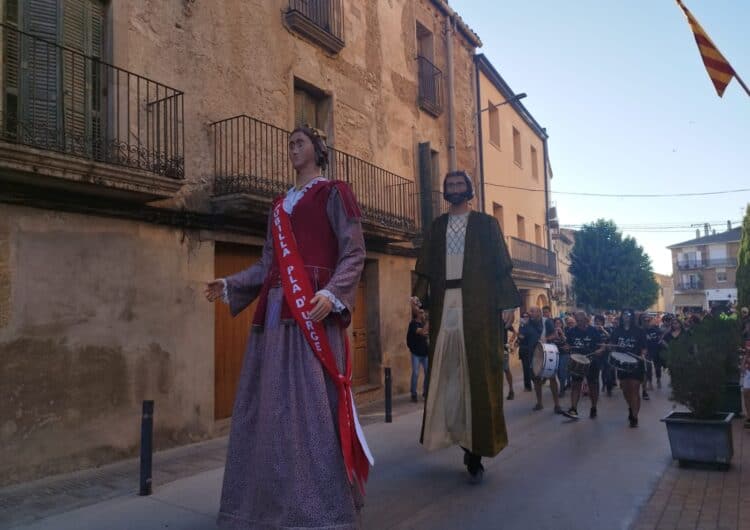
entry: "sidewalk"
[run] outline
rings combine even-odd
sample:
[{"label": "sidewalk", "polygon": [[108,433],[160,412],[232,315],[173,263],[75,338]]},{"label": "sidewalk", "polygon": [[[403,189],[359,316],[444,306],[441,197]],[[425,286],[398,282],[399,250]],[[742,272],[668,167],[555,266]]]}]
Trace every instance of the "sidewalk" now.
[{"label": "sidewalk", "polygon": [[734,457],[729,471],[722,471],[708,468],[698,468],[680,467],[676,461],[672,463],[658,482],[655,490],[633,526],[633,530],[698,529],[750,530],[750,430],[742,427],[742,420],[733,420]]},{"label": "sidewalk", "polygon": [[[137,495],[139,484],[139,459],[130,459],[105,466],[51,477],[0,489],[0,529],[15,527],[120,497]],[[228,440],[226,436],[203,442],[157,452],[153,456],[153,491],[157,494],[161,492],[164,486],[218,469],[218,481],[215,490],[220,488]],[[362,426],[384,422],[384,406],[382,401],[369,404],[358,409]],[[393,418],[421,409],[423,403],[411,403],[408,394],[393,398]]]}]

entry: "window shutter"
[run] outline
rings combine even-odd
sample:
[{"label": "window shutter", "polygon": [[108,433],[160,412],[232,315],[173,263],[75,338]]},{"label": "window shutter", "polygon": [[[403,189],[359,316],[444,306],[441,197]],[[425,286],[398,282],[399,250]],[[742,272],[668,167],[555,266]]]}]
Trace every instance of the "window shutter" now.
[{"label": "window shutter", "polygon": [[[102,146],[105,131],[104,118],[105,114],[102,107],[102,103],[104,96],[104,87],[101,83],[105,77],[105,67],[95,59],[91,64],[90,95],[91,133],[95,158],[101,159],[104,153]],[[96,59],[102,60],[104,47],[104,8],[101,0],[89,0],[90,40],[89,54]]]},{"label": "window shutter", "polygon": [[86,141],[87,133],[87,96],[89,92],[88,73],[90,66],[89,62],[83,54],[87,53],[86,16],[86,0],[65,0],[62,9],[62,46],[78,51],[62,50],[62,102],[66,151],[84,156],[88,154],[90,143]]},{"label": "window shutter", "polygon": [[[3,32],[4,53],[3,57],[4,69],[4,121],[3,125],[5,134],[12,140],[17,139],[18,115],[19,71],[20,47],[19,36],[15,31],[5,28]],[[6,0],[5,11],[5,19],[6,25],[18,29],[18,0]]]},{"label": "window shutter", "polygon": [[295,127],[305,125],[305,112],[304,108],[305,104],[305,93],[300,90],[295,90],[294,96],[295,102],[295,119],[294,123]]},{"label": "window shutter", "polygon": [[51,43],[58,43],[58,0],[26,0],[22,5],[21,18],[25,31],[45,41],[26,37],[21,37],[21,83],[20,92],[23,96],[21,107],[21,122],[24,123],[22,141],[48,148],[60,148],[58,116],[58,86],[59,52]]}]

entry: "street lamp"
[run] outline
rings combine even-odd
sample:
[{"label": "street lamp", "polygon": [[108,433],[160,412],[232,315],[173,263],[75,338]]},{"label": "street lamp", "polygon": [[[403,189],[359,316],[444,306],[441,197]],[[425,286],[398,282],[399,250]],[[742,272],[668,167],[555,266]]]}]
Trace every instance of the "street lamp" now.
[{"label": "street lamp", "polygon": [[526,97],[528,95],[525,93],[520,93],[504,101],[497,104],[493,104],[483,109],[480,109],[477,114],[492,109],[494,109],[500,106],[510,103],[515,102]]}]

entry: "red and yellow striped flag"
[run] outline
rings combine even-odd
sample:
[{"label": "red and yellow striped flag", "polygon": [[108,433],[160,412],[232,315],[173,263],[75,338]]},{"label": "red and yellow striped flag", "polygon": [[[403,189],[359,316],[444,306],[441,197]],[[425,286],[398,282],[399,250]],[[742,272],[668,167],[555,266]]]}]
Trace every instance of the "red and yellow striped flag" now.
[{"label": "red and yellow striped flag", "polygon": [[732,67],[708,36],[696,19],[681,0],[676,0],[680,8],[684,11],[692,30],[702,58],[703,62],[719,96],[722,97],[727,86],[734,77],[746,88]]}]

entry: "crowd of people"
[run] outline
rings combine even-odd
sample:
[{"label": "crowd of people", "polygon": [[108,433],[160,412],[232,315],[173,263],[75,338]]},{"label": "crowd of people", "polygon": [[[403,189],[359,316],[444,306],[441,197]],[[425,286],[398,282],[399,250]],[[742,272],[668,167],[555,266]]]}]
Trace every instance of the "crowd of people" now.
[{"label": "crowd of people", "polygon": [[[670,343],[708,317],[741,320],[744,341],[750,341],[750,316],[747,308],[737,309],[733,306],[716,308],[711,311],[684,311],[674,314],[666,313],[638,312],[628,309],[591,314],[581,311],[566,313],[554,318],[550,307],[533,307],[520,313],[520,324],[514,325],[514,311],[506,312],[504,316],[506,337],[506,377],[509,384],[508,400],[514,399],[512,376],[507,368],[507,358],[516,351],[521,361],[524,391],[535,393],[534,411],[543,410],[542,388],[548,382],[555,413],[574,419],[579,419],[578,405],[582,396],[588,396],[591,404],[588,417],[597,418],[597,406],[600,393],[612,397],[613,388],[620,386],[628,407],[628,422],[631,427],[637,427],[641,400],[650,400],[649,390],[662,387],[662,376],[665,371],[665,353]],[[557,364],[551,377],[543,377],[534,370],[534,357],[540,343],[554,345],[557,353]],[[747,358],[743,360],[743,392],[746,410],[750,410],[750,348],[746,348]],[[561,403],[567,392],[570,392],[570,404],[566,409]],[[750,418],[745,425],[750,428]]]}]

